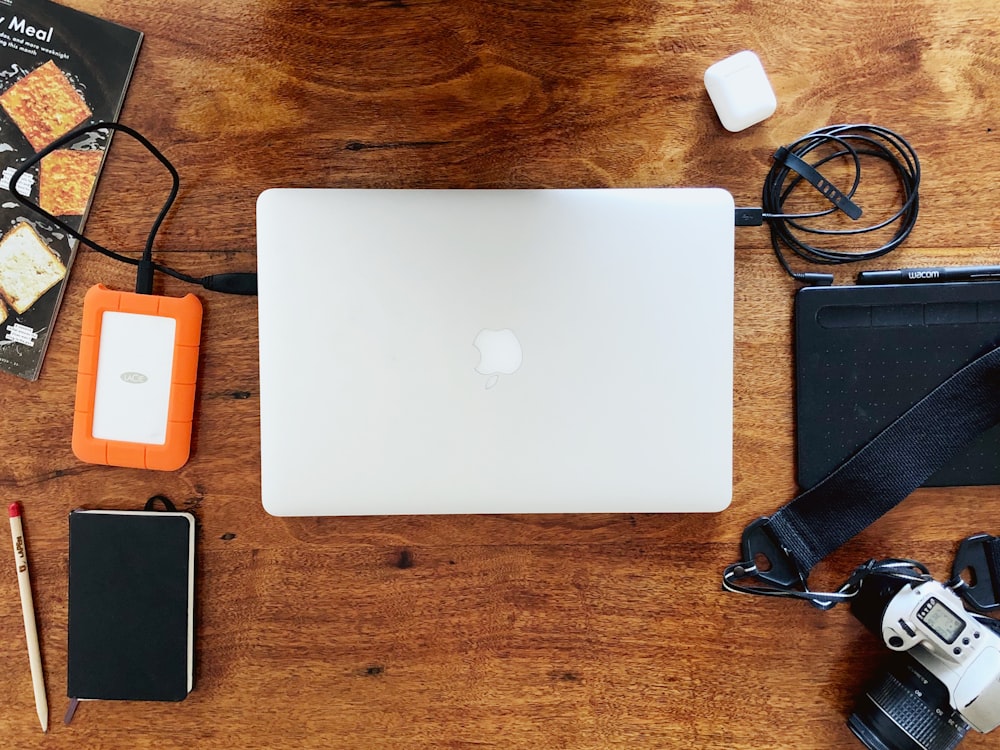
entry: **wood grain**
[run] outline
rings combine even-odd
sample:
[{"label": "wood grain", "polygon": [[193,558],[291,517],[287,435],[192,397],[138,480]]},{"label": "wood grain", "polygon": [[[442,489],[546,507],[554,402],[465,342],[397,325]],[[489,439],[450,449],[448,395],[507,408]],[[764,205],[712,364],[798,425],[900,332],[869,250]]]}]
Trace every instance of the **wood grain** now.
[{"label": "wood grain", "polygon": [[[715,750],[857,748],[844,719],[886,653],[843,608],[822,614],[803,604],[740,597],[720,591],[720,571],[737,557],[741,529],[794,497],[791,308],[795,286],[776,265],[765,228],[748,228],[737,233],[734,503],[721,515],[472,516],[280,520],[260,508],[256,301],[203,293],[206,316],[193,458],[182,470],[166,474],[82,465],[69,448],[82,296],[94,282],[127,288],[132,271],[89,252],[79,256],[40,381],[0,383],[0,486],[6,499],[22,501],[54,727],[44,739],[37,730],[13,567],[0,565],[1,734],[4,747],[93,748],[699,748]],[[171,0],[69,0],[70,4],[147,33],[122,118],[161,147],[182,174],[182,193],[157,242],[159,260],[194,274],[255,268],[255,197],[270,186],[451,187],[722,186],[742,205],[755,205],[774,149],[828,123],[872,122],[897,130],[914,144],[923,165],[920,218],[911,239],[883,266],[996,262],[1000,248],[1000,85],[1000,20],[990,0],[813,3],[802,0],[528,0]],[[181,705],[86,703],[68,728],[59,723],[65,690],[67,512],[76,507],[134,508],[161,492],[199,517],[196,691]],[[920,558],[943,577],[958,539],[976,531],[998,532],[995,487],[922,490],[818,566],[816,585],[833,585],[866,558],[893,555]],[[116,138],[87,229],[95,238],[124,251],[140,249],[165,183],[138,149]],[[774,117],[742,133],[730,134],[717,122],[701,81],[708,64],[746,47],[761,55],[780,102]],[[995,747],[998,736],[969,735],[964,748]],[[158,279],[159,292],[187,292],[178,281]],[[859,268],[837,268],[838,282],[847,282]]]}]

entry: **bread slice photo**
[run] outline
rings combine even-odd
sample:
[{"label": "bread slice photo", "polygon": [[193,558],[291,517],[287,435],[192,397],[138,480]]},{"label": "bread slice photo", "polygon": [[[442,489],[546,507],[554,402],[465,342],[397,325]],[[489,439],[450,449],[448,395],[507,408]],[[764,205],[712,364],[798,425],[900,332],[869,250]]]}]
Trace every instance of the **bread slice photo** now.
[{"label": "bread slice photo", "polygon": [[23,314],[45,293],[65,277],[67,269],[60,259],[38,235],[29,223],[21,221],[0,240],[0,294],[8,305],[19,314]]}]

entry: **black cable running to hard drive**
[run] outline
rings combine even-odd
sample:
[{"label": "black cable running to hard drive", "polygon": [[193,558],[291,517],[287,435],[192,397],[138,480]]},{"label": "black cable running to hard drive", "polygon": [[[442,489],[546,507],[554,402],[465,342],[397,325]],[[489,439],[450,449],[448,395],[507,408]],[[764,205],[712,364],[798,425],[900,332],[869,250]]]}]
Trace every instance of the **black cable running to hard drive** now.
[{"label": "black cable running to hard drive", "polygon": [[[772,248],[780,264],[790,276],[805,283],[830,285],[833,280],[832,274],[795,272],[785,256],[787,251],[813,264],[832,265],[873,259],[891,252],[905,240],[915,225],[919,207],[920,164],[915,151],[905,138],[886,128],[869,124],[832,125],[813,131],[789,145],[778,149],[763,186],[761,209],[737,208],[736,225],[759,225],[767,220],[770,230]],[[902,193],[902,203],[899,209],[883,220],[854,227],[832,229],[814,222],[839,211],[856,221],[862,217],[862,210],[852,201],[861,183],[862,159],[874,158],[887,163],[896,174]],[[895,229],[889,240],[873,248],[857,251],[840,251],[817,246],[808,236],[847,237],[871,233],[894,225]],[[798,213],[785,213],[785,205],[791,195],[804,181],[821,192],[832,204],[827,209]],[[843,192],[823,177],[820,168],[843,158],[853,164],[854,176],[850,188]],[[820,155],[813,162],[806,159]]]},{"label": "black cable running to hard drive", "polygon": [[[19,202],[36,212],[77,240],[105,256],[137,267],[136,293],[152,294],[153,272],[158,271],[182,281],[198,285],[212,291],[245,295],[257,295],[257,273],[227,273],[196,277],[177,271],[152,260],[152,248],[160,227],[178,195],[180,182],[178,172],[170,162],[149,140],[131,127],[115,122],[100,121],[73,130],[51,143],[19,167],[10,179],[10,191]],[[148,234],[141,257],[137,259],[111,250],[91,239],[32,201],[29,196],[19,192],[17,187],[22,177],[51,153],[72,143],[83,135],[102,131],[122,132],[132,137],[147,149],[167,170],[171,177],[171,189]]]}]

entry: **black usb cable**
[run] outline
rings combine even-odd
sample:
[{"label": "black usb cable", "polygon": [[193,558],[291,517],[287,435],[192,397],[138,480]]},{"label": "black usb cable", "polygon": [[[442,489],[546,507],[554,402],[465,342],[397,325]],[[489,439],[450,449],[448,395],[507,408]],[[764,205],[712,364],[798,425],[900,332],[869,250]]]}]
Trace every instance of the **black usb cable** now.
[{"label": "black usb cable", "polygon": [[[136,130],[120,123],[100,121],[73,130],[51,143],[19,167],[10,179],[10,191],[19,202],[39,214],[77,240],[103,255],[128,264],[137,266],[136,293],[152,294],[154,272],[159,271],[179,280],[201,286],[211,291],[233,294],[257,295],[257,273],[241,272],[216,274],[202,277],[190,276],[153,261],[152,250],[156,236],[179,191],[180,180],[178,172],[165,156],[147,139]],[[46,211],[17,189],[18,181],[49,154],[77,140],[80,136],[99,131],[113,131],[126,133],[142,145],[169,171],[172,183],[168,197],[156,218],[148,235],[142,255],[139,259],[117,253],[90,239],[59,218]]]},{"label": "black usb cable", "polygon": [[[920,164],[914,149],[903,137],[886,128],[868,124],[832,125],[813,131],[791,144],[778,149],[762,190],[762,207],[736,208],[735,222],[737,226],[758,226],[768,221],[773,251],[784,270],[797,281],[815,285],[831,285],[834,275],[827,273],[805,273],[794,271],[786,258],[786,251],[814,264],[834,265],[873,259],[890,253],[908,237],[916,222],[919,205]],[[903,200],[898,210],[883,220],[871,224],[843,229],[830,229],[814,222],[841,210],[855,222],[862,217],[862,210],[852,201],[861,181],[862,157],[879,159],[889,164],[898,178]],[[896,225],[891,238],[877,247],[854,252],[833,250],[815,245],[807,236],[846,237],[870,233]],[[789,195],[804,182],[811,184],[833,204],[827,209],[801,213],[785,213],[784,207]],[[854,168],[854,178],[849,189],[843,192],[823,177],[818,168],[837,159],[849,159]],[[809,155],[821,155],[813,161],[807,161]]]}]

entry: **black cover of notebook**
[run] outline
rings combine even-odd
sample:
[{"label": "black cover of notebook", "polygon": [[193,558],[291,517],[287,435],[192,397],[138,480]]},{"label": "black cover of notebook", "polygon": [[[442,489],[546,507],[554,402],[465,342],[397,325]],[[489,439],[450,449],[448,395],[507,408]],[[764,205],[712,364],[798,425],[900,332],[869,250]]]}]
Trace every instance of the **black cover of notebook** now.
[{"label": "black cover of notebook", "polygon": [[76,511],[69,515],[68,697],[83,699],[179,701],[189,693],[192,681],[193,641],[193,517],[188,513]]},{"label": "black cover of notebook", "polygon": [[[1000,344],[1000,282],[978,281],[968,282],[859,286],[806,287],[797,292],[795,303],[796,351],[796,431],[798,483],[802,489],[812,487],[925,395],[965,365]],[[989,429],[928,480],[925,486],[1000,485],[1000,426]]]}]

